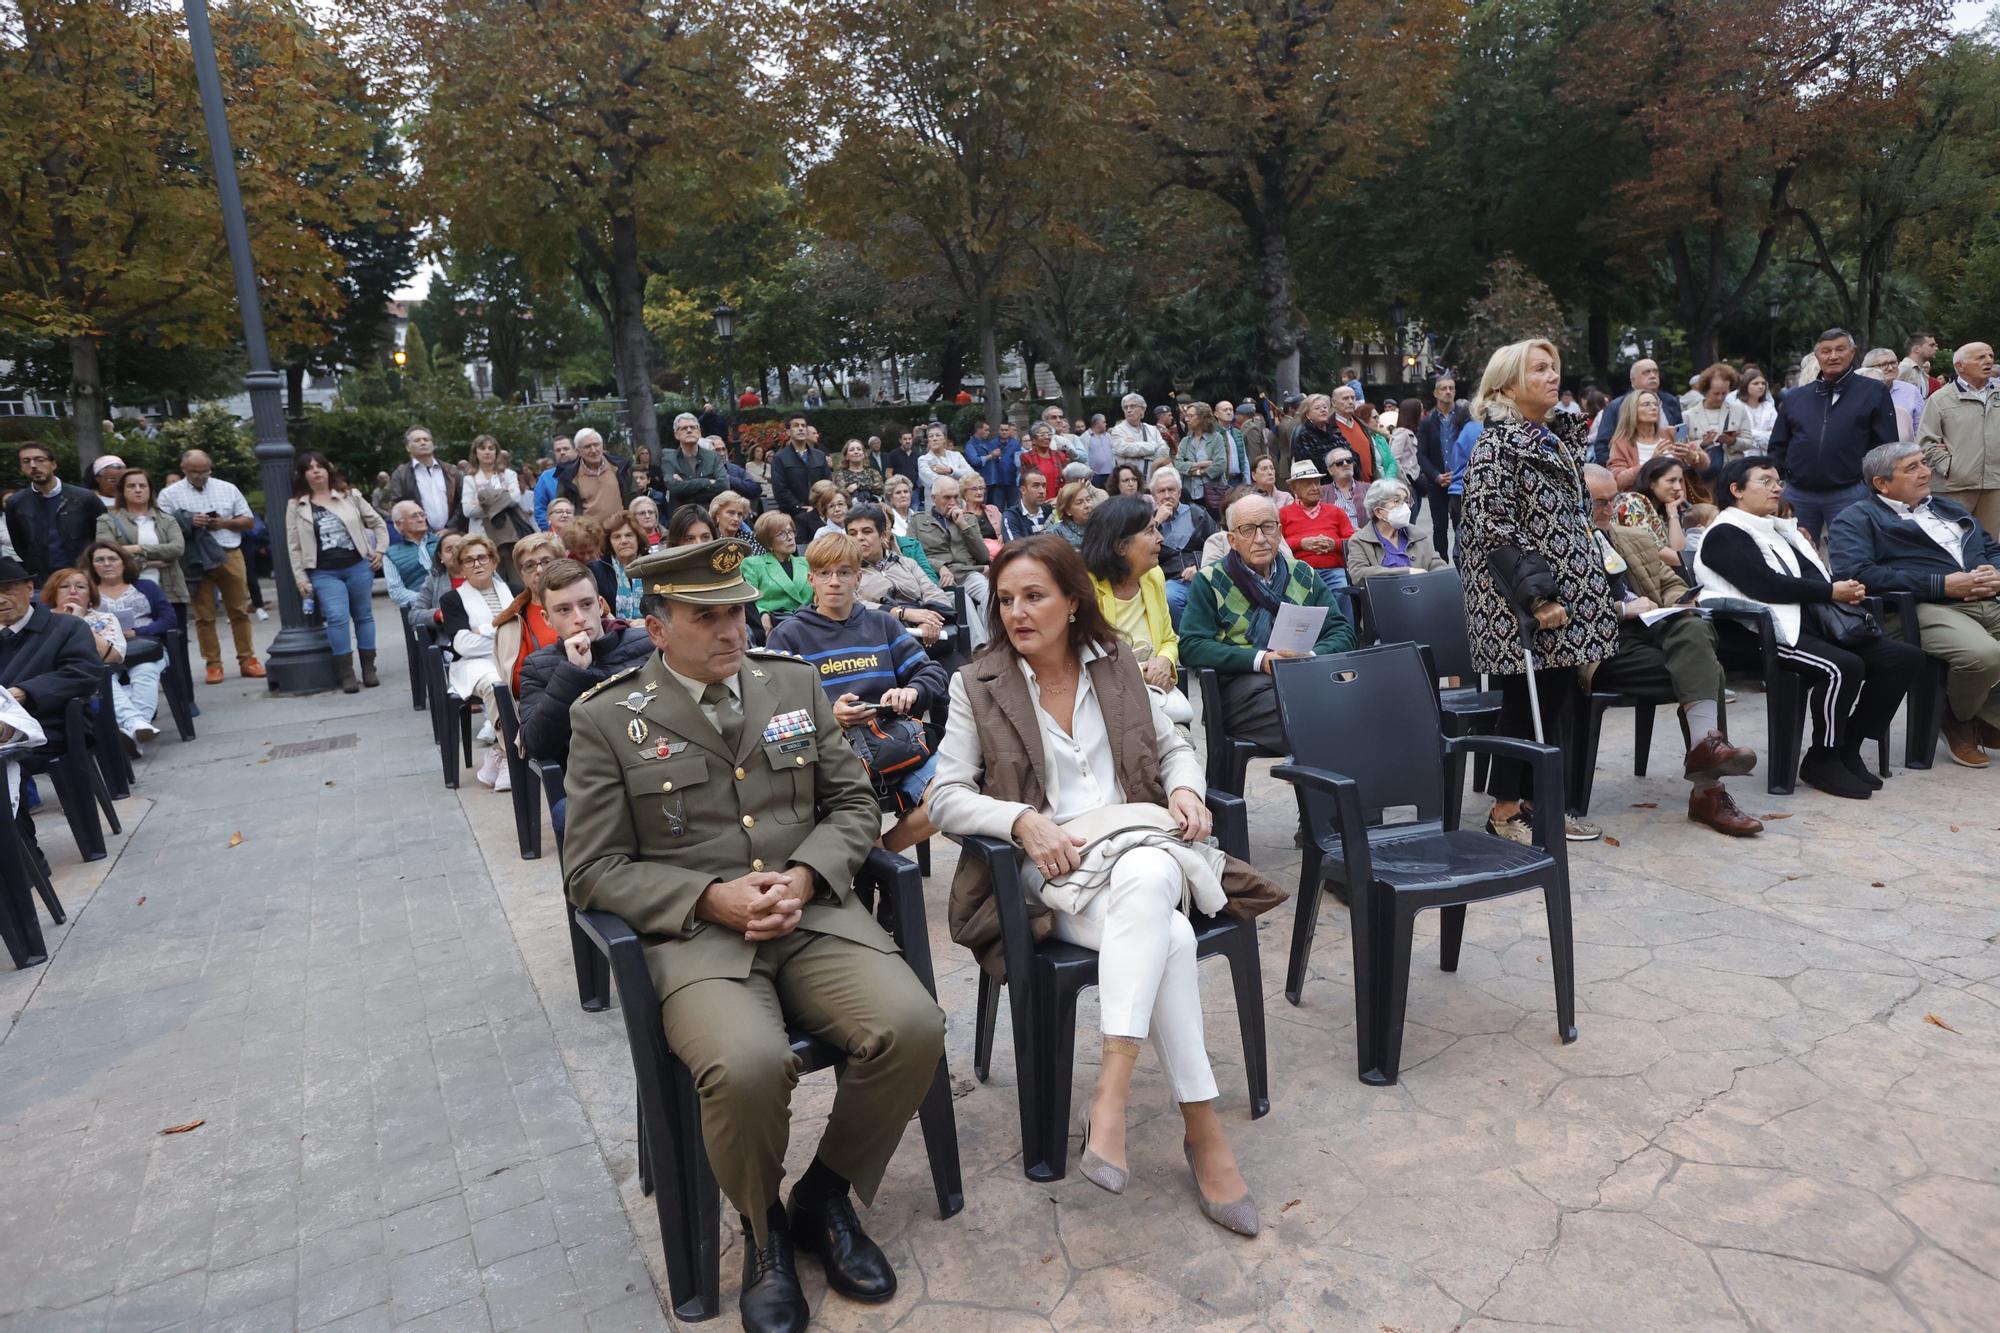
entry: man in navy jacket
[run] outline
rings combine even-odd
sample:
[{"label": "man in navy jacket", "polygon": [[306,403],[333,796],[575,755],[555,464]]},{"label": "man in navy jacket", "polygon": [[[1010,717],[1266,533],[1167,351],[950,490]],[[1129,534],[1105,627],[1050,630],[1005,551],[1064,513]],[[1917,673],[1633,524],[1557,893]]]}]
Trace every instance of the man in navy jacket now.
[{"label": "man in navy jacket", "polygon": [[1769,455],[1785,480],[1784,499],[1792,505],[1800,529],[1816,541],[1841,511],[1871,494],[1862,476],[1862,458],[1877,445],[1895,442],[1899,437],[1894,402],[1886,385],[1855,371],[1856,343],[1846,330],[1835,328],[1820,334],[1815,350],[1821,377],[1784,395],[1770,439]]},{"label": "man in navy jacket", "polygon": [[1916,596],[1920,641],[1927,654],[1947,664],[1947,711],[1941,729],[1954,760],[1967,767],[1987,767],[1987,749],[2000,747],[2000,600],[2000,544],[1960,503],[1930,494],[1931,472],[1914,442],[1879,445],[1864,456],[1861,469],[1873,493],[1840,513],[1829,526],[1829,549],[1834,578],[1861,580],[1871,593],[1909,592]]}]

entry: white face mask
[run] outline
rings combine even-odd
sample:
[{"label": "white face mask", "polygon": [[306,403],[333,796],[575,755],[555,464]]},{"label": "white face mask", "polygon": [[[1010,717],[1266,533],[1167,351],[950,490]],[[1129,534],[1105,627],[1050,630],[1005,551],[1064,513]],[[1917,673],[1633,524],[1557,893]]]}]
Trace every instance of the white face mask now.
[{"label": "white face mask", "polygon": [[1408,526],[1411,520],[1412,512],[1411,506],[1407,504],[1400,504],[1391,507],[1384,512],[1383,516],[1392,527],[1401,529]]}]

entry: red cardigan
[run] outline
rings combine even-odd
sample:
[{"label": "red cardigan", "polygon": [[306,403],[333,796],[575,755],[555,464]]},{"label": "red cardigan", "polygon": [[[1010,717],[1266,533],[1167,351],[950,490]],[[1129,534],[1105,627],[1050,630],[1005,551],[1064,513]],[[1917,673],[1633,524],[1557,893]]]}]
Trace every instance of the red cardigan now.
[{"label": "red cardigan", "polygon": [[[1316,569],[1344,569],[1345,540],[1354,535],[1354,526],[1344,509],[1337,503],[1325,498],[1324,489],[1321,504],[1309,514],[1302,502],[1279,509],[1279,519],[1285,543],[1307,565]],[[1302,546],[1303,540],[1311,535],[1335,538],[1335,550],[1330,553],[1308,553]]]}]

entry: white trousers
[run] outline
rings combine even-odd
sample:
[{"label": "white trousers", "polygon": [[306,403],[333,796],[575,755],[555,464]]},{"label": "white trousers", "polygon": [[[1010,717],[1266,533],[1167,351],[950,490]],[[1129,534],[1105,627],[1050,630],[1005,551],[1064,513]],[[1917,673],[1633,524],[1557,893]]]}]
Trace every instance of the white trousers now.
[{"label": "white trousers", "polygon": [[1191,922],[1179,911],[1184,885],[1181,869],[1169,854],[1155,847],[1128,851],[1115,863],[1108,885],[1077,914],[1054,912],[1053,933],[1061,939],[1099,952],[1100,1029],[1105,1036],[1150,1039],[1177,1103],[1212,1101],[1219,1095],[1206,1051],[1196,965],[1196,942]]},{"label": "white trousers", "polygon": [[970,649],[976,653],[988,640],[988,604],[990,597],[989,582],[983,573],[975,571],[965,574],[961,580],[965,588],[969,626]]},{"label": "white trousers", "polygon": [[166,664],[163,659],[131,666],[125,670],[130,683],[113,677],[114,713],[120,730],[128,734],[133,733],[141,725],[151,723],[157,710],[160,681]]}]

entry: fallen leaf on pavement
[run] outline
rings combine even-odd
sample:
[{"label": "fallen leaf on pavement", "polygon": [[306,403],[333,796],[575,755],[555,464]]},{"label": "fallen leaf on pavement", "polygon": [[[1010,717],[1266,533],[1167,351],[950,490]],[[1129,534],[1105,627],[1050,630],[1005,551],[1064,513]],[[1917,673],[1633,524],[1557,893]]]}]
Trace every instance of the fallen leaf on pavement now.
[{"label": "fallen leaf on pavement", "polygon": [[1616,837],[1607,835],[1602,839],[1606,844],[1613,847],[1617,847],[1622,845]]},{"label": "fallen leaf on pavement", "polygon": [[136,906],[143,906],[147,900],[146,896],[142,895],[137,899]]},{"label": "fallen leaf on pavement", "polygon": [[1870,887],[1877,888],[1882,888],[1886,887],[1884,882],[1878,881],[1871,882]]},{"label": "fallen leaf on pavement", "polygon": [[1793,817],[1791,813],[1782,812],[1766,813],[1760,817],[1766,821],[1773,821],[1787,819]]},{"label": "fallen leaf on pavement", "polygon": [[1281,1207],[1280,1212],[1282,1213],[1288,1211],[1292,1208],[1298,1206],[1303,1200],[1295,1198],[1290,1200]]},{"label": "fallen leaf on pavement", "polygon": [[1653,809],[1658,808],[1657,803],[1651,802],[1632,803],[1631,809]]},{"label": "fallen leaf on pavement", "polygon": [[162,1136],[183,1134],[194,1130],[205,1124],[205,1120],[197,1119],[192,1121],[163,1129],[157,1132]]},{"label": "fallen leaf on pavement", "polygon": [[1953,833],[1961,832],[1959,826],[1954,824],[1949,826],[1949,831]]},{"label": "fallen leaf on pavement", "polygon": [[1946,1031],[1957,1034],[1957,1030],[1934,1013],[1926,1013],[1925,1021]]},{"label": "fallen leaf on pavement", "polygon": [[232,834],[227,845],[232,848],[241,844],[244,840],[243,835],[239,831]]},{"label": "fallen leaf on pavement", "polygon": [[1042,1255],[1040,1261],[1043,1265],[1051,1262],[1055,1256],[1053,1252],[1049,1252]]}]

